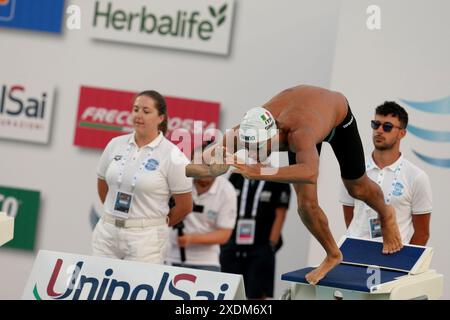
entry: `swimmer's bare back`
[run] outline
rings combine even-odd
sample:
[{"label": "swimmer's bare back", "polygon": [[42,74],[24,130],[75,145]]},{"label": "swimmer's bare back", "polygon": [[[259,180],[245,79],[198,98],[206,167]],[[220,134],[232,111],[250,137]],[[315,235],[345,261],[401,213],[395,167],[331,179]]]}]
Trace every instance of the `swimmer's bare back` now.
[{"label": "swimmer's bare back", "polygon": [[[283,131],[289,136],[297,132],[308,132],[308,136],[313,136],[315,140],[314,144],[322,142],[325,137],[337,126],[341,123],[347,114],[348,109],[346,97],[341,93],[317,87],[305,85],[302,85],[284,90],[275,96],[263,106],[271,112],[278,123],[279,129]],[[294,144],[289,143],[291,151],[295,152]]]}]

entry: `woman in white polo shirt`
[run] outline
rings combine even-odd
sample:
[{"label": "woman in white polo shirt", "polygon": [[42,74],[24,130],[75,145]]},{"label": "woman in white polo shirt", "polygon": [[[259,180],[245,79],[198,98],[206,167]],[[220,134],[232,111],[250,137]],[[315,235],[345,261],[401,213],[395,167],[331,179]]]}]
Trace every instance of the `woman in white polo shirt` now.
[{"label": "woman in white polo shirt", "polygon": [[[92,243],[94,256],[98,256],[154,263],[163,263],[165,256],[169,230],[168,226],[172,226],[182,220],[192,209],[192,180],[185,175],[185,167],[190,161],[177,147],[164,137],[167,127],[167,110],[164,98],[157,91],[145,91],[138,94],[134,101],[132,114],[134,133],[117,137],[111,140],[102,154],[98,168],[98,190],[99,196],[104,205],[104,212],[94,231]],[[175,201],[175,206],[170,209],[168,203],[171,195]]]}]

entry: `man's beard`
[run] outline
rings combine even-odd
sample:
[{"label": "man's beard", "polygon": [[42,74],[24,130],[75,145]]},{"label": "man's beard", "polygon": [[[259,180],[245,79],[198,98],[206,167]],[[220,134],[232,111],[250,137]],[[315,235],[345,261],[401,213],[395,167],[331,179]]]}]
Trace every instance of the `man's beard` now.
[{"label": "man's beard", "polygon": [[389,144],[384,141],[382,142],[377,143],[374,137],[374,141],[373,141],[375,149],[379,151],[383,151],[390,150],[392,149],[396,142],[396,141],[393,142]]}]

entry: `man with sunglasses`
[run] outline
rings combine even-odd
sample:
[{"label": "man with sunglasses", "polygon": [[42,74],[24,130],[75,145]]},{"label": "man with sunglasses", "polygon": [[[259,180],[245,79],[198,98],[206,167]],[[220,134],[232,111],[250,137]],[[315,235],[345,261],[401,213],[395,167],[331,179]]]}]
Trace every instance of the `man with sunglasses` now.
[{"label": "man with sunglasses", "polygon": [[[396,218],[401,234],[402,242],[418,245],[426,245],[429,238],[430,215],[432,210],[432,200],[430,182],[427,174],[422,170],[404,158],[400,151],[401,140],[405,137],[408,120],[408,114],[401,106],[394,102],[386,102],[376,108],[375,119],[370,122],[373,130],[373,143],[375,148],[366,165],[367,175],[382,188],[386,202],[392,204],[396,210]],[[380,238],[378,214],[364,203],[349,196],[346,190],[342,189],[340,201],[343,205],[344,216],[349,236],[373,239]]]},{"label": "man with sunglasses", "polygon": [[[299,216],[305,225],[326,251],[327,256],[319,266],[306,275],[306,280],[312,284],[316,284],[332,269],[342,261],[342,255],[329,229],[327,218],[318,203],[317,188],[319,169],[319,157],[322,141],[329,142],[340,165],[341,176],[345,186],[352,196],[365,202],[379,214],[383,233],[383,253],[388,254],[399,251],[402,247],[399,230],[395,220],[395,209],[384,202],[383,193],[379,186],[367,177],[365,170],[364,152],[355,119],[343,94],[322,88],[305,85],[300,85],[281,92],[261,107],[250,109],[246,114],[240,124],[227,132],[221,144],[204,151],[204,164],[191,164],[186,167],[186,176],[195,176],[224,174],[226,167],[220,168],[221,157],[228,153],[232,155],[242,148],[248,150],[250,156],[259,163],[250,165],[242,162],[234,156],[227,162],[237,168],[237,172],[249,179],[292,183],[297,195]],[[273,151],[288,151],[290,166],[270,168],[263,163]]]}]

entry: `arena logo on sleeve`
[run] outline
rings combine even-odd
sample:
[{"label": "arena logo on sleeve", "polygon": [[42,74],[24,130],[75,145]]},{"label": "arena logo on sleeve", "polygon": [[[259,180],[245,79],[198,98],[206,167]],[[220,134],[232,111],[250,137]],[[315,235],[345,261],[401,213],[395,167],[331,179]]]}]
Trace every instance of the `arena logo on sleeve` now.
[{"label": "arena logo on sleeve", "polygon": [[5,247],[14,248],[32,251],[34,250],[40,202],[40,192],[38,191],[20,189],[0,186],[0,212],[6,212],[8,216],[15,218],[14,225],[14,239],[3,246]]},{"label": "arena logo on sleeve", "polygon": [[92,1],[91,35],[95,39],[107,40],[178,49],[225,55],[229,53],[229,45],[231,36],[234,10],[234,0],[223,0],[219,1],[207,0],[128,0],[126,1]]},{"label": "arena logo on sleeve", "polygon": [[64,0],[0,0],[0,27],[17,28],[56,33],[60,33],[62,25],[64,5]]},{"label": "arena logo on sleeve", "polygon": [[[133,131],[133,125],[131,116],[132,104],[137,92],[123,91],[82,86],[80,92],[74,145],[83,147],[103,149],[112,138]],[[194,147],[202,143],[204,136],[209,132],[213,132],[218,127],[220,104],[218,103],[165,96],[169,119],[166,137],[176,144],[190,157],[190,153],[183,145]]]},{"label": "arena logo on sleeve", "polygon": [[40,143],[48,143],[51,129],[51,123],[53,108],[53,90],[36,86],[20,84],[4,84],[0,83],[0,138]]}]

